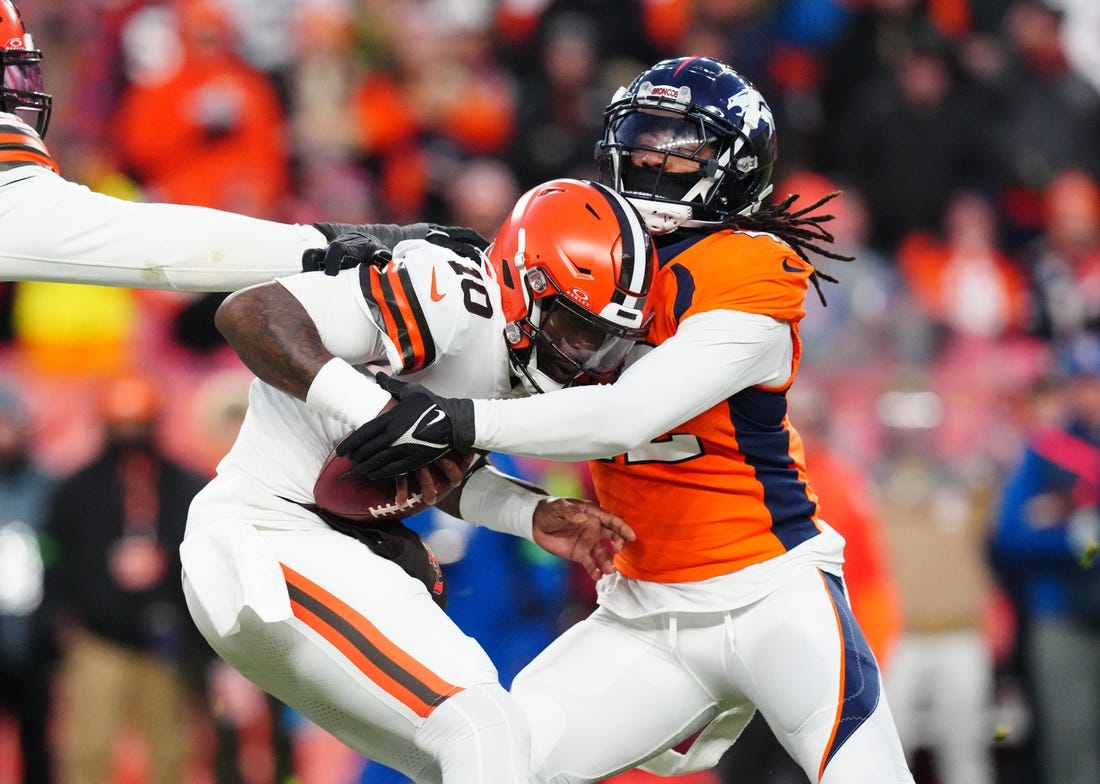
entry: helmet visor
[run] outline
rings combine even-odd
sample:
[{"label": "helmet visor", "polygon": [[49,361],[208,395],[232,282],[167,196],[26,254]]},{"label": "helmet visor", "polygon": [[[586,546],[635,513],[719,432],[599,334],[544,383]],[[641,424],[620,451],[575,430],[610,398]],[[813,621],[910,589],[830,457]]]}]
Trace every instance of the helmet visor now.
[{"label": "helmet visor", "polygon": [[537,338],[538,348],[536,365],[539,370],[556,382],[566,385],[578,383],[611,383],[619,375],[629,351],[645,335],[645,330],[621,328],[597,318],[587,311],[573,305],[565,296],[553,296],[546,301]]},{"label": "helmet visor", "polygon": [[51,105],[51,96],[46,92],[41,65],[41,55],[35,51],[6,50],[0,53],[0,68],[2,68],[2,91],[0,91],[0,108],[15,114],[36,129],[40,135],[44,135],[49,120]]},{"label": "helmet visor", "polygon": [[[636,111],[625,114],[614,122],[610,130],[613,140],[631,151],[632,156],[641,157],[646,153],[675,156],[686,160],[681,165],[715,156],[717,149],[717,136],[708,132],[701,121],[683,116]],[[697,164],[685,171],[693,171],[699,169]]]},{"label": "helmet visor", "polygon": [[601,178],[607,179],[605,165],[618,169],[620,181],[618,189],[628,196],[680,204],[698,199],[699,183],[719,171],[717,159],[720,143],[717,134],[709,133],[703,121],[677,114],[631,111],[620,116],[610,127],[611,148],[619,150],[617,165],[604,158],[601,162]]},{"label": "helmet visor", "polygon": [[[44,81],[40,64],[36,61],[21,62],[17,60],[13,62],[5,62],[3,70],[3,89],[26,93],[44,93]],[[10,59],[10,53],[6,59]]]}]

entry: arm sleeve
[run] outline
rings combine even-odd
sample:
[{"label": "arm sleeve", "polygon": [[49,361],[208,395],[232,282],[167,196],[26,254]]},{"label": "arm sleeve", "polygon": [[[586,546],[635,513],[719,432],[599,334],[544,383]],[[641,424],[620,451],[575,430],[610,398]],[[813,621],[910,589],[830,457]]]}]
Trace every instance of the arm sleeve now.
[{"label": "arm sleeve", "polygon": [[311,226],[283,224],[200,207],[132,202],[97,193],[64,179],[43,167],[21,167],[0,180],[0,259],[0,279],[79,283],[137,288],[188,291],[231,291],[301,270],[302,252],[328,244],[322,234]]},{"label": "arm sleeve", "polygon": [[686,318],[675,335],[633,363],[614,384],[571,388],[527,398],[475,401],[476,448],[561,461],[572,461],[612,456],[644,443],[693,418],[739,390],[759,384],[782,385],[790,376],[793,347],[789,324],[770,317],[733,311],[711,311]]}]

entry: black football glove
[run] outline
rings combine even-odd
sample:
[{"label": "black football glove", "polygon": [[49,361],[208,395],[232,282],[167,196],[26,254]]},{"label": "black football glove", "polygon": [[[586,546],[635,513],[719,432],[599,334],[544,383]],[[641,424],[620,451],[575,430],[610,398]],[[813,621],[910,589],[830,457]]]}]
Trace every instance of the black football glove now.
[{"label": "black football glove", "polygon": [[341,270],[368,264],[382,267],[392,259],[392,251],[375,235],[359,231],[352,231],[333,238],[325,248],[306,250],[303,254],[303,271],[322,271],[327,275],[334,276]]},{"label": "black football glove", "polygon": [[355,465],[355,472],[373,480],[405,474],[430,463],[457,448],[471,447],[474,440],[474,410],[472,400],[441,397],[421,385],[399,381],[382,372],[375,374],[379,385],[399,399],[395,407],[364,424],[336,446],[336,455],[349,457]]},{"label": "black football glove", "polygon": [[[474,229],[457,226],[445,226],[428,223],[416,223],[404,225],[392,224],[355,224],[335,222],[319,222],[313,224],[330,243],[346,235],[367,235],[376,239],[382,248],[391,250],[402,240],[423,239],[450,250],[458,255],[480,262],[480,253],[491,243]],[[322,269],[333,276],[340,269],[355,266],[365,260],[354,255],[338,255],[330,267],[324,265],[328,262],[326,249],[309,249],[303,254],[303,271]],[[337,262],[344,266],[335,267]]]},{"label": "black football glove", "polygon": [[464,227],[442,226],[430,223],[425,239],[431,243],[446,248],[459,255],[479,263],[481,262],[481,252],[487,248],[490,242],[472,228]]},{"label": "black football glove", "polygon": [[313,224],[330,242],[343,234],[361,233],[375,236],[386,248],[393,249],[401,240],[412,239],[424,239],[432,225],[427,223],[418,223],[403,225],[385,223],[369,224],[356,224],[336,222],[318,222]]}]

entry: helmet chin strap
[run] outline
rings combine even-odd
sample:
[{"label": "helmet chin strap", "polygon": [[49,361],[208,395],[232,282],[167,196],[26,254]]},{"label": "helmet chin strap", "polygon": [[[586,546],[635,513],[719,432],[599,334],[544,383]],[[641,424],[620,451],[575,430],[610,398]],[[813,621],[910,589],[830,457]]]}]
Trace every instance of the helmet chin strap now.
[{"label": "helmet chin strap", "polygon": [[538,349],[537,342],[533,342],[528,360],[524,362],[513,347],[509,346],[509,354],[513,370],[519,378],[520,382],[528,394],[537,394],[559,390],[565,385],[556,381],[537,369],[538,355]]}]

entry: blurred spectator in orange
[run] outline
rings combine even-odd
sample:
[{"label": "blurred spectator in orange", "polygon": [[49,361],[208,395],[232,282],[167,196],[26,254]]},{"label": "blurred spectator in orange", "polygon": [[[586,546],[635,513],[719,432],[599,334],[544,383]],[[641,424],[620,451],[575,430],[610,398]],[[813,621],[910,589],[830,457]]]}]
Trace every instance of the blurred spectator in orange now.
[{"label": "blurred spectator in orange", "polygon": [[359,57],[356,47],[354,10],[350,3],[312,0],[297,4],[292,15],[294,67],[288,74],[291,107],[290,126],[293,148],[295,187],[283,219],[301,223],[313,222],[320,215],[328,220],[358,223],[371,221],[376,210],[367,176],[357,164],[358,129],[352,103],[352,90],[358,75]]},{"label": "blurred spectator in orange", "polygon": [[[284,114],[275,87],[265,76],[242,62],[235,53],[236,37],[229,17],[215,0],[174,0],[173,8],[180,55],[153,73],[137,74],[120,99],[114,126],[121,165],[133,173],[152,200],[213,207],[259,217],[271,217],[288,189],[288,163]],[[143,43],[139,41],[131,48],[140,51]]]},{"label": "blurred spectator in orange", "polygon": [[447,6],[449,13],[438,13],[433,18],[435,48],[429,51],[431,55],[407,76],[411,77],[410,87],[420,122],[464,155],[491,155],[503,153],[511,141],[515,126],[515,84],[511,75],[496,57],[488,28],[465,17],[458,8]]},{"label": "blurred spectator in orange", "polygon": [[52,676],[57,652],[50,611],[44,601],[45,560],[49,550],[42,540],[46,511],[54,479],[39,467],[32,454],[33,433],[26,408],[13,388],[0,388],[0,710],[14,718],[18,727],[21,780],[27,784],[50,784],[54,779],[49,724],[53,719]]},{"label": "blurred spectator in orange", "polygon": [[1021,255],[1029,269],[1035,301],[1035,316],[1032,326],[1036,334],[1059,343],[1069,340],[1082,331],[1100,332],[1100,186],[1095,178],[1079,169],[1067,169],[1057,174],[1044,191],[1042,233],[1022,250]]},{"label": "blurred spectator in orange", "polygon": [[1016,262],[1001,249],[998,238],[997,217],[992,203],[978,192],[964,190],[953,195],[946,205],[940,234],[918,230],[905,235],[898,249],[897,262],[903,281],[928,319],[943,329],[969,336],[991,339],[1024,329],[1030,317],[1030,302],[1026,275]]},{"label": "blurred spectator in orange", "polygon": [[106,437],[101,451],[91,463],[62,480],[51,498],[46,528],[56,547],[56,562],[47,577],[47,593],[56,604],[63,627],[59,749],[62,780],[74,784],[97,784],[109,780],[116,741],[125,728],[134,727],[145,739],[151,783],[181,782],[188,745],[188,697],[183,667],[195,659],[197,637],[188,617],[181,590],[179,550],[189,505],[204,481],[161,454],[156,439],[162,393],[153,379],[140,373],[111,377],[102,387],[99,411]]},{"label": "blurred spectator in orange", "polygon": [[294,68],[290,74],[293,133],[298,155],[308,157],[318,154],[328,156],[345,157],[350,154],[355,139],[355,126],[350,111],[350,92],[356,65],[354,16],[352,8],[342,3],[302,3],[292,15],[296,23],[291,44],[296,55]]},{"label": "blurred spectator in orange", "polygon": [[493,58],[487,30],[470,24],[460,13],[435,15],[414,3],[401,2],[376,7],[370,17],[382,50],[374,55],[375,64],[352,87],[353,116],[357,129],[357,150],[378,191],[376,201],[385,219],[401,222],[414,221],[422,217],[440,182],[463,157],[502,154],[511,140],[515,122],[513,86],[508,75]]},{"label": "blurred spectator in orange", "polygon": [[992,578],[986,562],[985,542],[990,525],[993,476],[945,459],[938,445],[944,402],[919,376],[915,379],[903,378],[880,396],[877,413],[886,433],[884,457],[876,464],[875,484],[890,557],[890,567],[900,594],[903,623],[901,636],[883,671],[886,691],[907,756],[913,761],[919,749],[930,753],[937,781],[943,784],[994,784],[992,758],[993,654],[984,630],[994,597]]}]

